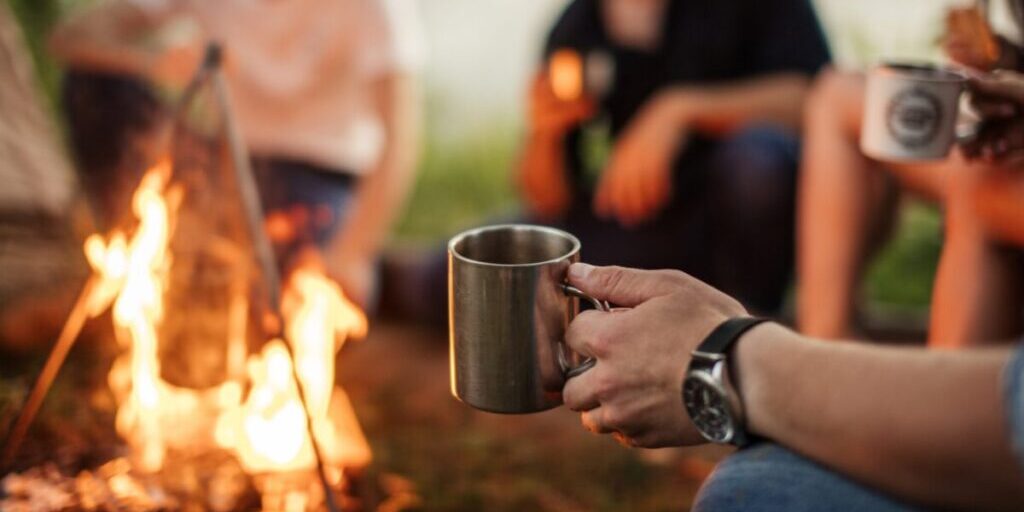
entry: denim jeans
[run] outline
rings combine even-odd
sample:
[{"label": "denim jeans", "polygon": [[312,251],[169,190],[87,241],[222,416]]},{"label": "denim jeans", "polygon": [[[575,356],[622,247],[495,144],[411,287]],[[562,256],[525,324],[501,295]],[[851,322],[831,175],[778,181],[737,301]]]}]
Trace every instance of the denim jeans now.
[{"label": "denim jeans", "polygon": [[721,462],[701,489],[692,508],[693,512],[816,512],[839,511],[904,512],[922,510],[902,503],[850,480],[778,445],[770,443],[761,443],[739,451]]},{"label": "denim jeans", "polygon": [[[872,511],[888,512],[920,510],[913,506],[904,504],[861,485],[775,444],[763,443],[739,451],[722,462],[704,484],[697,497],[692,510],[696,512],[767,512]],[[1005,368],[1003,376],[1003,390],[1011,443],[1024,470],[1024,343],[1021,343]]]},{"label": "denim jeans", "polygon": [[291,218],[301,220],[300,225],[296,226],[297,236],[291,243],[277,248],[279,260],[283,265],[302,246],[311,244],[322,248],[338,228],[352,200],[356,179],[350,174],[324,168],[303,162],[279,158],[255,157],[253,161],[253,169],[264,212],[268,215],[278,212],[290,212]]}]

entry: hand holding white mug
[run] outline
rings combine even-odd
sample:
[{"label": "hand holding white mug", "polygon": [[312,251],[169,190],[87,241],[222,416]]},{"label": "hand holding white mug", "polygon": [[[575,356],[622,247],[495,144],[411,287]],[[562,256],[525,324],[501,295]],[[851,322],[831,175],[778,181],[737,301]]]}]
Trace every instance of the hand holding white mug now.
[{"label": "hand holding white mug", "polygon": [[982,119],[981,127],[975,137],[963,144],[964,154],[970,158],[977,158],[989,163],[1012,167],[1024,166],[1024,75],[1010,71],[998,71],[988,75],[970,77],[968,88],[971,94],[971,105]]}]

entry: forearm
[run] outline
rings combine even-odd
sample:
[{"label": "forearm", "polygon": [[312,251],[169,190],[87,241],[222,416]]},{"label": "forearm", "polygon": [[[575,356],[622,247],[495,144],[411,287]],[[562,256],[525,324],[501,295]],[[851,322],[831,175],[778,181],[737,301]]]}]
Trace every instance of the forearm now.
[{"label": "forearm", "polygon": [[392,225],[401,213],[413,184],[420,141],[420,115],[418,83],[411,77],[402,76],[385,79],[385,84],[381,86],[384,104],[382,108],[385,119],[387,138],[386,147],[376,168],[361,180],[356,193],[353,206],[338,232],[330,243],[329,251],[335,254],[373,257],[386,242]]},{"label": "forearm", "polygon": [[114,3],[87,11],[72,18],[56,27],[48,41],[49,50],[56,59],[69,66],[109,72],[146,76],[156,56],[141,48],[134,39],[142,32],[149,29],[151,23],[143,13],[130,5]]},{"label": "forearm", "polygon": [[802,74],[777,74],[725,84],[698,86],[679,86],[671,89],[667,92],[683,123],[694,130],[715,135],[729,134],[746,125],[756,122],[773,123],[797,131],[801,122],[803,101],[810,84],[809,79]]},{"label": "forearm", "polygon": [[1024,480],[1010,450],[999,377],[1008,357],[1008,351],[925,351],[848,343],[816,343],[773,324],[754,329],[738,346],[737,355],[741,394],[747,407],[749,428],[759,435],[770,438],[859,481],[912,501],[949,507],[976,507],[1010,509],[1024,501]]}]

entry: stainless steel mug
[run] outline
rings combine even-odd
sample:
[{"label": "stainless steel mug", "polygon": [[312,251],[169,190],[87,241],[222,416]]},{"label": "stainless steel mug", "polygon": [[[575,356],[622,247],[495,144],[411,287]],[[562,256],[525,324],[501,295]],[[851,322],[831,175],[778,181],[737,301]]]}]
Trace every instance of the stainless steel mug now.
[{"label": "stainless steel mug", "polygon": [[607,304],[590,297],[565,283],[568,266],[580,259],[580,241],[573,236],[560,230],[539,226],[510,224],[478,228],[459,234],[448,244],[451,388],[454,396],[473,407],[490,412],[520,414],[546,410],[562,404],[561,391],[567,379],[592,367],[594,362],[571,351],[564,343],[565,329],[578,311],[579,299],[587,300],[597,308],[607,311]]}]

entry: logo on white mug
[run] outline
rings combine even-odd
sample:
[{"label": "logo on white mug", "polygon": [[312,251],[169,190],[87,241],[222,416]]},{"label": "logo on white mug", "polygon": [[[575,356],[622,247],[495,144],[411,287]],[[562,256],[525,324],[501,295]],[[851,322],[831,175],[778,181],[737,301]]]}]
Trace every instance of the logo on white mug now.
[{"label": "logo on white mug", "polygon": [[916,148],[929,144],[937,133],[942,115],[942,107],[938,98],[933,93],[921,88],[913,87],[904,90],[893,96],[887,107],[886,118],[886,125],[890,135],[906,148]]}]

